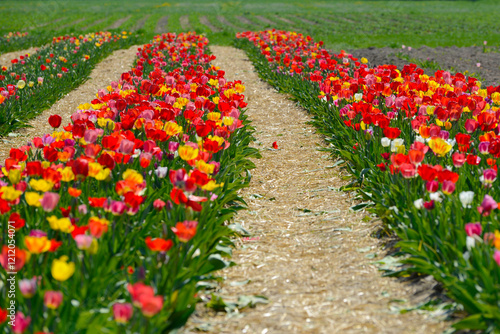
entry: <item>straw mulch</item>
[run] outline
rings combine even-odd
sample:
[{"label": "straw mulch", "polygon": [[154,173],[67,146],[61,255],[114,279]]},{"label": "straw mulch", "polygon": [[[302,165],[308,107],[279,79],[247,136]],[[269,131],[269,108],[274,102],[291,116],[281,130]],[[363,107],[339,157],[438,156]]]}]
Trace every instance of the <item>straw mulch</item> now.
[{"label": "straw mulch", "polygon": [[[353,201],[349,194],[336,190],[346,182],[341,178],[346,175],[336,168],[332,168],[333,161],[324,153],[317,150],[325,145],[313,128],[306,124],[310,119],[307,113],[259,79],[244,52],[230,47],[212,47],[212,51],[217,57],[216,64],[226,71],[228,78],[242,80],[246,86],[246,95],[249,106],[248,114],[256,128],[257,145],[261,150],[263,158],[257,161],[250,187],[241,193],[250,209],[237,215],[236,221],[253,233],[252,238],[239,238],[233,259],[238,265],[219,273],[225,278],[216,292],[231,301],[242,295],[262,295],[270,299],[268,304],[242,310],[240,314],[230,316],[207,310],[201,305],[184,330],[185,334],[201,330],[215,333],[440,333],[450,325],[441,319],[417,311],[401,314],[397,309],[415,304],[418,295],[427,297],[434,283],[413,285],[382,277],[374,261],[384,256],[380,241],[369,236],[377,229],[377,224],[362,220],[365,214],[349,211]],[[279,147],[277,151],[270,148],[275,140]],[[379,254],[371,260],[366,255]]]},{"label": "straw mulch", "polygon": [[0,161],[4,161],[9,155],[10,148],[23,146],[34,137],[40,137],[48,133],[52,133],[53,130],[47,121],[50,115],[59,114],[62,118],[62,127],[70,123],[70,116],[77,111],[77,107],[94,99],[98,90],[105,88],[113,81],[118,81],[122,73],[128,71],[132,66],[139,46],[133,46],[128,49],[115,51],[108,57],[99,63],[90,74],[90,79],[67,95],[41,114],[29,122],[30,127],[22,129],[4,138],[0,138]]},{"label": "straw mulch", "polygon": [[15,59],[19,59],[19,56],[24,56],[28,54],[32,55],[40,49],[40,48],[33,47],[28,49],[0,54],[0,67],[7,66],[5,67],[9,67],[12,65],[11,60]]}]

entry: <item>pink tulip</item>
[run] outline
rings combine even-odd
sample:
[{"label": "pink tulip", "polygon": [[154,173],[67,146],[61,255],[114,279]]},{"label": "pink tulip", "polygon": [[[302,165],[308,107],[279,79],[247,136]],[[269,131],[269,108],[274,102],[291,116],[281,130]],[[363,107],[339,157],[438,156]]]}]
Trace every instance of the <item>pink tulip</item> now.
[{"label": "pink tulip", "polygon": [[163,209],[164,208],[166,204],[163,200],[159,199],[156,199],[153,203],[154,208],[159,211]]},{"label": "pink tulip", "polygon": [[78,209],[79,213],[83,214],[87,214],[88,210],[86,205],[84,204],[82,204],[78,206]]},{"label": "pink tulip", "polygon": [[12,327],[13,333],[18,334],[24,333],[29,326],[31,322],[31,317],[27,317],[21,312],[17,312],[14,319],[14,323]]},{"label": "pink tulip", "polygon": [[464,153],[460,153],[456,152],[454,154],[453,152],[452,158],[454,166],[458,168],[461,167],[462,167],[466,160],[466,156]]},{"label": "pink tulip", "polygon": [[445,180],[442,185],[442,192],[447,195],[448,195],[452,194],[455,190],[456,188],[455,183],[451,182],[453,181]]},{"label": "pink tulip", "polygon": [[53,309],[57,309],[60,305],[62,303],[63,297],[63,296],[62,292],[58,291],[46,291],[44,297],[44,303],[47,308]]},{"label": "pink tulip", "polygon": [[431,181],[429,181],[426,183],[426,187],[427,191],[431,193],[436,192],[439,188],[439,182],[435,180]]},{"label": "pink tulip", "polygon": [[120,143],[120,148],[119,146],[118,152],[125,154],[130,154],[133,152],[135,144],[133,142],[126,139],[123,139]]},{"label": "pink tulip", "polygon": [[60,195],[56,193],[50,192],[45,192],[43,197],[40,201],[42,207],[46,212],[50,212],[54,210],[58,203],[60,198]]},{"label": "pink tulip", "polygon": [[489,152],[489,150],[490,142],[486,141],[484,142],[480,142],[478,146],[478,149],[481,154],[488,154]]},{"label": "pink tulip", "polygon": [[476,235],[480,236],[482,232],[482,227],[480,223],[469,223],[465,225],[465,229],[466,233],[469,237],[474,237],[472,236]]},{"label": "pink tulip", "polygon": [[131,304],[129,303],[118,303],[113,305],[112,310],[113,308],[113,315],[116,322],[124,324],[128,322],[132,316],[133,314],[133,308]]},{"label": "pink tulip", "polygon": [[496,250],[495,251],[493,257],[495,261],[499,266],[500,264],[500,251]]},{"label": "pink tulip", "polygon": [[78,248],[82,250],[86,250],[90,248],[92,244],[93,238],[92,236],[83,234],[80,234],[76,236],[75,235],[74,239],[76,243]]},{"label": "pink tulip", "polygon": [[484,216],[488,216],[491,212],[493,210],[499,207],[497,203],[491,196],[487,195],[486,194],[480,206],[477,208],[479,212],[480,213]]},{"label": "pink tulip", "polygon": [[19,288],[23,297],[28,298],[29,298],[33,297],[36,292],[39,280],[40,279],[36,276],[35,276],[31,279],[23,279],[19,281]]},{"label": "pink tulip", "polygon": [[497,171],[493,169],[488,169],[483,172],[483,179],[484,183],[491,184],[496,180],[497,175]]},{"label": "pink tulip", "polygon": [[98,134],[96,130],[93,130],[87,129],[84,134],[84,139],[86,143],[95,143],[97,139],[98,135]]},{"label": "pink tulip", "polygon": [[111,211],[113,215],[117,216],[123,214],[127,208],[126,204],[124,202],[120,201],[116,201],[112,200],[110,205],[109,206],[109,211]]}]

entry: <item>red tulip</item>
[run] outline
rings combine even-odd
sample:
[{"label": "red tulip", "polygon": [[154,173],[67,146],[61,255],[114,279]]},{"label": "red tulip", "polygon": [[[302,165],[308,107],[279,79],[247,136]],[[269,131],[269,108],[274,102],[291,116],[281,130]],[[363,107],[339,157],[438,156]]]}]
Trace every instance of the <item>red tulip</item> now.
[{"label": "red tulip", "polygon": [[51,115],[48,120],[49,123],[51,127],[56,128],[58,128],[61,124],[62,120],[61,116],[57,115]]},{"label": "red tulip", "polygon": [[147,246],[150,250],[158,252],[167,252],[173,245],[173,244],[172,240],[166,240],[161,238],[157,238],[153,239],[152,238],[148,236],[145,240]]},{"label": "red tulip", "polygon": [[195,236],[198,222],[194,221],[187,221],[183,222],[177,222],[176,227],[172,227],[172,230],[177,236],[181,242],[187,242],[190,240]]}]

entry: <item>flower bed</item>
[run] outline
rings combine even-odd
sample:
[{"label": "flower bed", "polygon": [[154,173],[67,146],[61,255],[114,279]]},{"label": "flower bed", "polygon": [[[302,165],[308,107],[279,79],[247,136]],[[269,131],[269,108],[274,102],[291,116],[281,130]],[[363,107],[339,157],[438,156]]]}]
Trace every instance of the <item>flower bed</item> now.
[{"label": "flower bed", "polygon": [[246,32],[237,35],[239,45],[247,50],[262,76],[280,90],[290,93],[306,108],[312,112],[315,124],[330,144],[332,153],[344,159],[353,179],[347,189],[358,190],[366,202],[352,208],[357,209],[366,208],[378,215],[401,240],[398,244],[401,253],[409,256],[401,261],[411,266],[391,274],[398,275],[416,273],[430,275],[443,284],[448,295],[459,303],[471,316],[454,325],[458,328],[479,329],[490,332],[500,329],[500,254],[499,209],[500,189],[497,177],[497,168],[500,151],[499,123],[500,87],[484,87],[475,78],[438,70],[432,77],[427,75],[415,65],[407,65],[400,71],[395,66],[387,65],[371,68],[365,58],[357,59],[346,53],[334,54],[322,48],[322,42],[314,42],[311,37],[291,32],[270,30],[259,32]]},{"label": "flower bed", "polygon": [[[231,241],[227,238],[235,232],[226,223],[241,206],[237,191],[248,184],[250,176],[246,172],[255,166],[247,158],[258,157],[258,151],[247,146],[253,140],[252,131],[243,113],[245,88],[239,81],[227,82],[222,71],[210,65],[211,56],[206,54],[207,38],[192,34],[163,34],[139,49],[136,65],[89,103],[72,115],[72,123],[59,130],[61,121],[57,115],[48,119],[55,132],[33,140],[29,145],[12,150],[2,169],[0,208],[3,229],[0,280],[5,283],[15,271],[14,299],[4,285],[0,307],[0,331],[12,327],[13,333],[164,333],[183,325],[196,306],[199,282],[210,278],[213,271],[230,265]],[[15,260],[8,252],[15,249]]]},{"label": "flower bed", "polygon": [[66,36],[54,37],[50,45],[31,55],[27,54],[11,60],[12,65],[10,68],[6,66],[2,67],[0,73],[0,135],[6,135],[13,130],[25,125],[25,122],[49,107],[62,96],[78,86],[86,80],[91,71],[100,60],[109,55],[112,51],[132,45],[135,41],[134,37],[130,38],[125,31],[121,36],[107,32],[100,32],[81,36]]},{"label": "flower bed", "polygon": [[34,36],[33,36],[27,32],[22,32],[16,31],[18,32],[10,32],[0,35],[0,53],[4,53],[6,52],[25,49],[29,47],[33,42]]}]

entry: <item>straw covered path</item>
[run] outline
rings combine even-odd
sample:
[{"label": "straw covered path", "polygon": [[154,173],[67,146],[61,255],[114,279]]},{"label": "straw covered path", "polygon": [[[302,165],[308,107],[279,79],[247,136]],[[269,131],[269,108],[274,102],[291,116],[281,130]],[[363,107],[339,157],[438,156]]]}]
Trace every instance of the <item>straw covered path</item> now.
[{"label": "straw covered path", "polygon": [[[260,79],[244,52],[235,48],[214,46],[210,49],[217,57],[215,64],[225,70],[229,80],[241,80],[245,85],[249,117],[256,129],[256,146],[261,149],[262,159],[257,160],[250,188],[244,190],[242,194],[250,209],[238,214],[236,220],[252,233],[252,237],[239,240],[233,259],[238,265],[221,272],[224,279],[217,293],[225,298],[234,299],[241,295],[262,295],[268,298],[270,303],[241,311],[242,315],[229,317],[222,313],[215,314],[200,307],[185,329],[184,333],[193,333],[200,329],[215,333],[441,333],[449,324],[428,314],[413,312],[402,314],[394,310],[415,303],[420,295],[428,295],[429,286],[413,285],[382,277],[374,263],[384,253],[378,240],[369,236],[376,227],[374,223],[363,221],[364,214],[351,212],[352,198],[337,189],[347,182],[342,180],[342,170],[332,167],[333,162],[326,153],[317,150],[325,144],[308,123],[310,118],[306,112]],[[274,141],[278,143],[278,150],[271,149]],[[366,255],[378,253],[378,257],[371,259]]]},{"label": "straw covered path", "polygon": [[62,118],[62,127],[71,122],[70,116],[77,111],[77,107],[94,99],[98,90],[106,88],[113,81],[118,81],[122,73],[128,71],[132,66],[137,54],[137,50],[140,46],[136,45],[127,49],[117,50],[97,64],[89,76],[89,80],[73,90],[35,118],[28,122],[29,127],[20,129],[13,133],[8,137],[0,138],[0,161],[4,161],[9,155],[10,148],[24,145],[33,138],[52,133],[53,131],[48,122],[48,118],[52,115],[59,114]]}]

